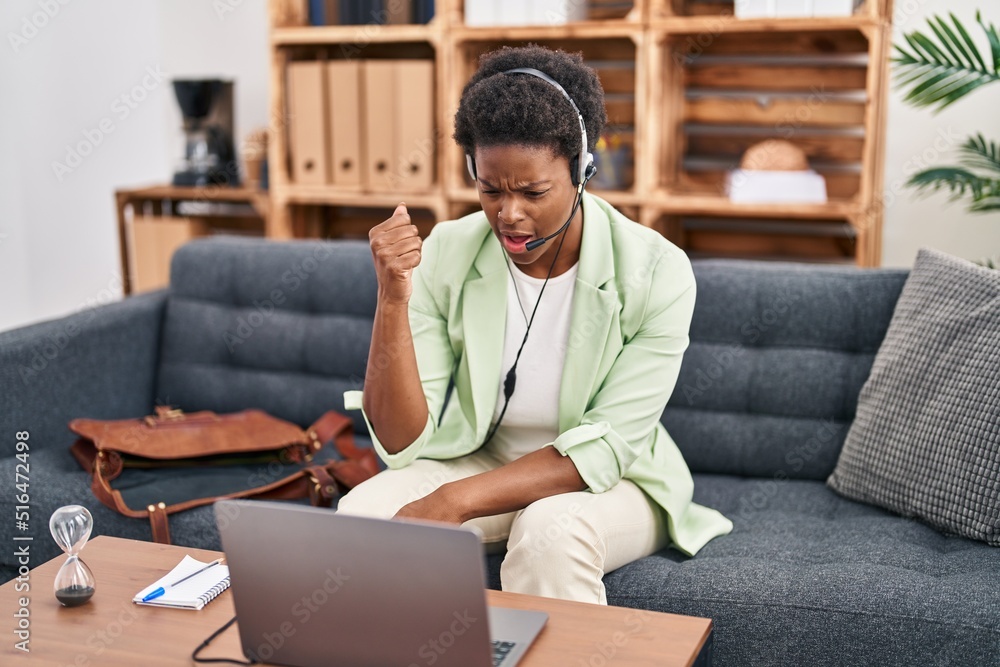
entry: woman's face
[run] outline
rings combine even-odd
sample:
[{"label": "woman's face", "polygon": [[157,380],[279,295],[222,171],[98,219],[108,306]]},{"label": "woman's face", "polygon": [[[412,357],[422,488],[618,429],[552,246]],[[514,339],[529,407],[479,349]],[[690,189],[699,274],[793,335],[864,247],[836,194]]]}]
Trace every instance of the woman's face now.
[{"label": "woman's face", "polygon": [[[475,156],[480,202],[492,228],[509,257],[528,275],[545,278],[561,240],[559,236],[530,251],[525,248],[526,243],[553,234],[566,222],[575,202],[576,190],[571,181],[568,160],[545,146],[502,145],[476,148]],[[560,275],[577,261],[582,233],[582,210],[578,210],[574,220],[564,233],[568,236],[559,255],[559,265],[553,271],[553,275]]]}]

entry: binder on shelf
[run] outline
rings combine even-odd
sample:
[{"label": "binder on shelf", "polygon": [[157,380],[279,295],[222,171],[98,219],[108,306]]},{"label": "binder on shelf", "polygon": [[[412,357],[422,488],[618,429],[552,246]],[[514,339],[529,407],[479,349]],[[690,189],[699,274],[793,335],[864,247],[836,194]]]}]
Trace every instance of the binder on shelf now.
[{"label": "binder on shelf", "polygon": [[365,127],[364,131],[366,146],[366,163],[363,183],[372,190],[394,190],[394,129],[397,110],[394,104],[394,73],[396,68],[394,61],[384,60],[369,60],[364,63],[363,71]]},{"label": "binder on shelf", "polygon": [[397,0],[367,0],[364,5],[362,20],[360,22],[364,24],[388,24],[388,10],[387,5]]},{"label": "binder on shelf", "polygon": [[291,156],[291,181],[297,184],[320,185],[327,183],[329,179],[327,152],[328,141],[325,118],[324,99],[323,63],[316,61],[291,62],[287,68],[288,88],[289,136],[289,148]]},{"label": "binder on shelf", "polygon": [[334,60],[327,64],[327,96],[331,145],[331,182],[337,186],[360,186],[362,182],[362,167],[364,163],[362,153],[362,90],[361,85],[362,69],[361,62],[357,60]]},{"label": "binder on shelf", "polygon": [[390,25],[396,25],[409,24],[413,22],[413,13],[414,9],[412,0],[386,0],[386,23]]},{"label": "binder on shelf", "polygon": [[339,23],[342,25],[354,25],[358,23],[361,13],[359,0],[340,0],[339,7]]},{"label": "binder on shelf", "polygon": [[434,0],[413,0],[414,6],[414,23],[419,24],[427,24],[433,19],[435,12],[435,4]]},{"label": "binder on shelf", "polygon": [[315,26],[322,26],[340,23],[340,8],[341,4],[340,0],[309,0],[308,6],[309,24]]},{"label": "binder on shelf", "polygon": [[434,156],[437,148],[434,131],[434,63],[430,60],[402,60],[396,62],[395,71],[395,151],[396,161],[394,169],[399,179],[399,188],[405,190],[419,190],[431,188],[434,178]]},{"label": "binder on shelf", "polygon": [[309,24],[313,26],[327,25],[326,6],[325,0],[309,0],[308,7]]}]

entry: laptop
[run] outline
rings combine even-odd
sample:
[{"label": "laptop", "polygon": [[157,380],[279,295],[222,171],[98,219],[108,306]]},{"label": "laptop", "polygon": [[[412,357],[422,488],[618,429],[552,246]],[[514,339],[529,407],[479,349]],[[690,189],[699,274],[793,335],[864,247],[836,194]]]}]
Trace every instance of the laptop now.
[{"label": "laptop", "polygon": [[248,659],[295,667],[357,666],[444,667],[514,667],[546,624],[546,613],[487,606],[483,551],[478,535],[466,528],[428,522],[395,521],[340,515],[328,509],[265,501],[226,500],[215,503],[215,513],[228,566],[243,652]]}]

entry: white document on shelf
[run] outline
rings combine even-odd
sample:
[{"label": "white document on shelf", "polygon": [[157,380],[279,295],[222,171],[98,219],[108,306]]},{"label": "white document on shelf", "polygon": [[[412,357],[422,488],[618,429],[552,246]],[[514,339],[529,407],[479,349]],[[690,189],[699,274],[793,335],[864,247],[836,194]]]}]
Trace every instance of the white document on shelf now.
[{"label": "white document on shelf", "polygon": [[826,185],[824,177],[812,170],[794,171],[775,171],[734,169],[728,173],[726,184],[728,197],[731,201],[739,203],[827,203]]}]

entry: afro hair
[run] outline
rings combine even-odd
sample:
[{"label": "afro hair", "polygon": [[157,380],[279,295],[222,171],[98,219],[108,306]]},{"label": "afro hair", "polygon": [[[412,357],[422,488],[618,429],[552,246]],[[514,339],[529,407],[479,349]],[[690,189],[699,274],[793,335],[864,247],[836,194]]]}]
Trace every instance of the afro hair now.
[{"label": "afro hair", "polygon": [[465,86],[455,118],[455,140],[467,154],[473,154],[477,146],[517,145],[548,146],[558,155],[571,160],[580,153],[581,136],[579,122],[570,104],[556,88],[538,77],[521,74],[501,74],[507,70],[517,68],[533,68],[542,71],[560,84],[575,102],[585,122],[588,138],[588,150],[592,151],[607,122],[603,88],[594,70],[584,64],[582,54],[571,54],[561,50],[552,50],[536,45],[522,47],[504,47],[481,56],[478,70]]}]

